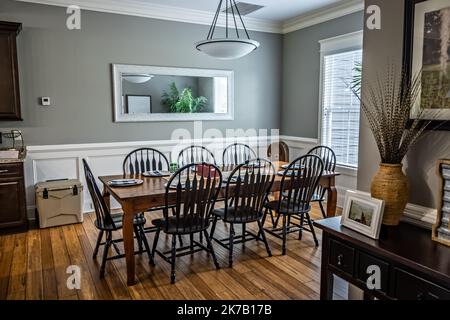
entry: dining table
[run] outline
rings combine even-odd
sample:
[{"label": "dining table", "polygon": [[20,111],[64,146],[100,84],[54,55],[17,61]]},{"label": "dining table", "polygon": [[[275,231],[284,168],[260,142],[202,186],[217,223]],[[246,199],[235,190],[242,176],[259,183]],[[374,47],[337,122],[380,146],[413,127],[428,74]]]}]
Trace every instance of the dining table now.
[{"label": "dining table", "polygon": [[[145,212],[150,209],[165,206],[166,202],[165,196],[166,192],[167,177],[149,177],[139,174],[128,175],[120,174],[118,175],[100,176],[99,179],[103,186],[103,196],[106,204],[110,207],[110,201],[112,196],[120,205],[123,212],[123,240],[125,255],[127,275],[127,285],[131,286],[135,284],[135,262],[134,233],[133,222],[135,215]],[[319,183],[327,191],[327,208],[326,212],[328,217],[332,217],[336,215],[337,198],[337,192],[335,182],[339,172],[324,171]],[[109,182],[118,179],[140,179],[144,182],[136,186],[118,187],[110,186]],[[274,192],[280,192],[282,178],[278,173],[274,180],[271,191]],[[278,172],[285,171],[282,166],[289,163],[277,161],[273,163]],[[173,192],[168,195],[168,202],[175,201],[175,193]],[[225,183],[222,188],[225,189]],[[173,194],[173,198],[169,195]]]}]

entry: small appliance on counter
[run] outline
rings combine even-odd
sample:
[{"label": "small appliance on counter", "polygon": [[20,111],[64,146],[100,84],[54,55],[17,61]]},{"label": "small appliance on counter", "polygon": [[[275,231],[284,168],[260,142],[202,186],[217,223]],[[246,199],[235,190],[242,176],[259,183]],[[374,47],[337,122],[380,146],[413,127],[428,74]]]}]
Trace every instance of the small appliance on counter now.
[{"label": "small appliance on counter", "polygon": [[19,160],[25,158],[25,147],[22,132],[16,129],[11,130],[6,132],[1,132],[0,137],[0,160]]}]

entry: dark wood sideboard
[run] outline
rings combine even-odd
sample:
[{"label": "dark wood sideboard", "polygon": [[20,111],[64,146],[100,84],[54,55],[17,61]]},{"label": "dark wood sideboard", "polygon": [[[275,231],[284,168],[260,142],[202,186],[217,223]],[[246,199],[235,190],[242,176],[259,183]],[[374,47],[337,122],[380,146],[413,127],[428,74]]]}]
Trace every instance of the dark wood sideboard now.
[{"label": "dark wood sideboard", "polygon": [[[321,289],[320,296],[322,300],[331,300],[333,291],[333,274],[334,274],[363,290],[365,299],[377,298],[382,299],[419,300],[450,299],[450,248],[431,240],[431,231],[402,222],[398,227],[383,227],[380,236],[379,240],[372,239],[340,225],[340,217],[335,217],[313,222],[315,226],[323,230],[321,273]],[[367,268],[372,265],[379,266],[381,273],[381,290],[370,290],[366,284],[368,277]]]},{"label": "dark wood sideboard", "polygon": [[16,38],[22,27],[21,23],[7,22],[0,21],[0,120],[6,120],[10,121],[17,120],[22,120],[20,102],[19,79]]},{"label": "dark wood sideboard", "polygon": [[19,161],[17,162],[5,162],[7,163],[0,162],[0,233],[25,230],[27,229],[28,223],[26,213],[26,207],[25,190],[24,177],[23,162]]}]

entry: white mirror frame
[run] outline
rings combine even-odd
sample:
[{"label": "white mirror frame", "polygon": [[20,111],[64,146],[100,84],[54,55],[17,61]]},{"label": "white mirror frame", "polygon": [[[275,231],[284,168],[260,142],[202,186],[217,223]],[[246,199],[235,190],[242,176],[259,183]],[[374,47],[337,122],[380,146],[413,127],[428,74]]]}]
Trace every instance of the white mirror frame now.
[{"label": "white mirror frame", "polygon": [[[234,120],[234,72],[227,70],[220,70],[170,67],[134,65],[112,64],[113,80],[114,102],[114,122],[134,122],[189,121],[213,121]],[[228,80],[228,113],[221,114],[211,113],[194,113],[190,114],[172,113],[138,114],[124,114],[122,111],[122,73],[153,74],[158,75],[201,77],[226,77]]]}]

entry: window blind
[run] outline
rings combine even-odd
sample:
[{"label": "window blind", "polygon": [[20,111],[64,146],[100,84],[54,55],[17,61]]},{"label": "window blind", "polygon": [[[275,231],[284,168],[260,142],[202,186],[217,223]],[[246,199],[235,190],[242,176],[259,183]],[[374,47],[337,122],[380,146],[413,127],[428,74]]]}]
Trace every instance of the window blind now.
[{"label": "window blind", "polygon": [[321,143],[333,149],[336,154],[338,165],[347,166],[356,168],[358,165],[358,151],[359,137],[360,103],[359,99],[354,95],[350,88],[353,77],[355,74],[354,68],[357,63],[361,63],[362,59],[362,50],[358,49],[332,54],[327,54],[323,55],[322,68],[322,110]]}]

